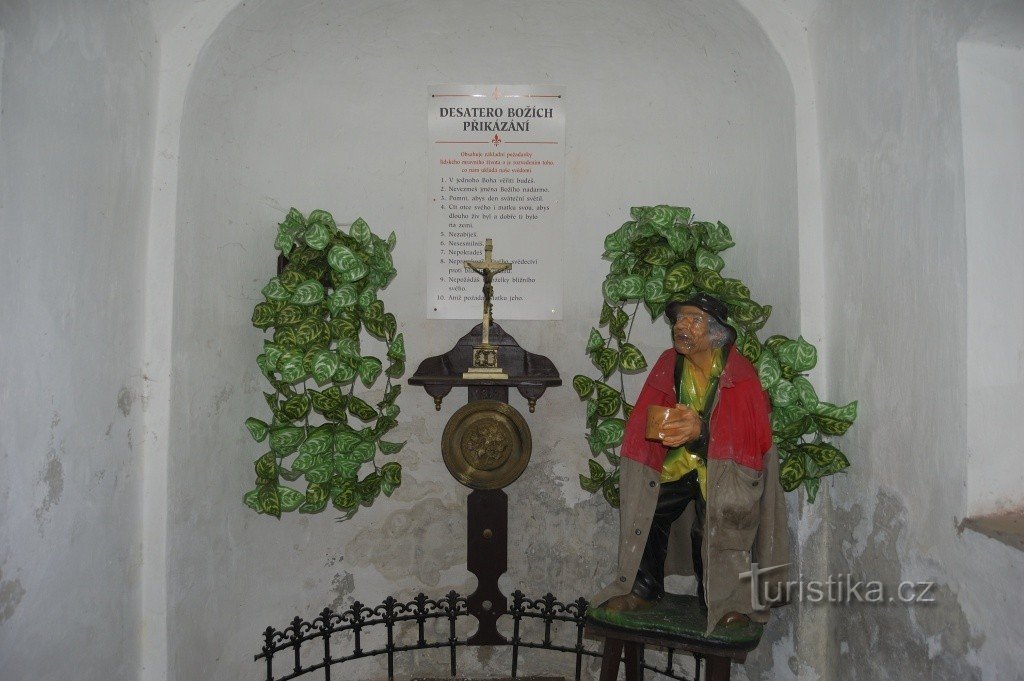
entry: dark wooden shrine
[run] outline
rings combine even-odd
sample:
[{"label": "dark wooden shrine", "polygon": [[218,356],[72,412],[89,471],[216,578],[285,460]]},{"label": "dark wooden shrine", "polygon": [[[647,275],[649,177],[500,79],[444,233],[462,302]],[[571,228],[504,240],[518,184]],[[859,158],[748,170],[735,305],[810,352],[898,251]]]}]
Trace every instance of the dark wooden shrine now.
[{"label": "dark wooden shrine", "polygon": [[[526,351],[497,324],[492,324],[489,331],[490,344],[498,347],[498,363],[508,379],[467,379],[462,375],[472,366],[474,346],[482,342],[483,324],[478,324],[446,353],[425,359],[408,381],[410,385],[422,386],[434,400],[435,408],[439,411],[443,399],[454,387],[468,388],[468,401],[493,400],[508,404],[509,387],[515,387],[528,402],[530,413],[534,412],[538,401],[548,387],[561,385],[562,381],[553,363],[546,357]],[[468,527],[467,546],[467,568],[478,578],[478,588],[467,599],[467,608],[479,623],[478,631],[467,642],[472,645],[496,645],[508,642],[497,630],[496,622],[507,610],[507,598],[498,587],[498,580],[507,570],[508,528],[508,497],[503,489],[475,489],[469,494],[467,508]]]}]

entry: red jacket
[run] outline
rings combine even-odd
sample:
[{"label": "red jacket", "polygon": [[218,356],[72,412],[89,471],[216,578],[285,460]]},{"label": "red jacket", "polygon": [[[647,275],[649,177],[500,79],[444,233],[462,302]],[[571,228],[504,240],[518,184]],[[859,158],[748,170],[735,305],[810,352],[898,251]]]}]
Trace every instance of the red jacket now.
[{"label": "red jacket", "polygon": [[[725,366],[719,380],[717,404],[711,415],[708,455],[709,459],[729,459],[749,468],[760,471],[763,467],[763,456],[772,447],[772,433],[770,423],[770,403],[753,365],[731,345]],[[658,442],[645,439],[647,407],[653,405],[671,407],[676,405],[676,387],[674,383],[674,371],[677,352],[671,347],[661,355],[650,372],[626,426],[621,455],[639,462],[657,471],[661,471],[668,448]]]}]

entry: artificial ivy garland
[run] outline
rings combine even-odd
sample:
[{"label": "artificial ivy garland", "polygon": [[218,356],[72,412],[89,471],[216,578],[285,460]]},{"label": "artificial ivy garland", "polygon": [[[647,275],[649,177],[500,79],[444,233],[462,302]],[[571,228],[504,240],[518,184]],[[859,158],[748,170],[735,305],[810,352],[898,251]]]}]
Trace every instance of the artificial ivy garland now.
[{"label": "artificial ivy garland", "polygon": [[[586,405],[586,438],[590,447],[589,476],[580,475],[580,486],[593,493],[601,492],[611,506],[619,506],[619,449],[632,405],[625,401],[623,374],[640,372],[648,366],[643,353],[628,341],[641,301],[654,321],[662,315],[669,300],[683,300],[700,291],[717,296],[729,306],[731,324],[737,333],[736,347],[754,365],[771,400],[773,438],[780,455],[780,480],[787,493],[803,484],[809,501],[813,502],[823,478],[849,467],[847,457],[827,439],[844,434],[857,418],[857,401],[841,407],[820,400],[806,375],[817,363],[817,349],[805,339],[774,335],[761,342],[756,335],[771,315],[771,306],[753,302],[748,288],[739,280],[720,276],[725,264],[720,254],[735,245],[728,227],[720,222],[693,221],[690,208],[663,205],[631,208],[631,220],[605,237],[603,257],[612,263],[602,288],[604,297],[598,327],[591,330],[585,350],[601,374],[596,379],[577,374],[572,386]],[[616,371],[619,375],[618,390],[607,382]],[[606,470],[601,461],[602,455],[612,466]],[[608,325],[607,336],[597,329]]]},{"label": "artificial ivy garland", "polygon": [[[330,502],[350,519],[361,505],[370,506],[381,493],[388,497],[401,483],[401,465],[393,460],[378,466],[377,451],[384,455],[398,454],[404,444],[382,439],[396,424],[401,385],[391,383],[404,373],[405,345],[394,315],[387,312],[377,295],[396,274],[391,254],[397,240],[393,231],[386,240],[375,235],[361,218],[352,223],[347,234],[338,227],[330,213],[317,209],[305,217],[293,207],[279,227],[275,246],[288,261],[283,270],[262,289],[265,300],[254,307],[251,321],[256,328],[273,331],[256,362],[276,392],[263,393],[273,416],[270,423],[251,417],[244,423],[257,443],[269,439],[270,450],[255,461],[256,487],[244,495],[245,504],[258,512],[279,517],[283,512],[320,513]],[[387,379],[382,399],[373,406],[355,394],[357,379],[369,390],[383,371]],[[387,369],[380,358],[361,354],[361,328],[386,345]],[[296,483],[303,477],[307,484],[304,492],[281,482]],[[364,464],[371,464],[373,469],[360,476]]]}]

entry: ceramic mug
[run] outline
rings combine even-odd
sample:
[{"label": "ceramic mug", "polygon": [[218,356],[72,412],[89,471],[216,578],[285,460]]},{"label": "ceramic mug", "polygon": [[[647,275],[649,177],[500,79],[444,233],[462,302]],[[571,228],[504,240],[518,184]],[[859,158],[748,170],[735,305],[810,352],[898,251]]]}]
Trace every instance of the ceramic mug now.
[{"label": "ceramic mug", "polygon": [[673,408],[656,405],[650,405],[647,410],[647,417],[645,435],[646,439],[660,441],[665,437],[665,426],[669,419],[673,410]]}]

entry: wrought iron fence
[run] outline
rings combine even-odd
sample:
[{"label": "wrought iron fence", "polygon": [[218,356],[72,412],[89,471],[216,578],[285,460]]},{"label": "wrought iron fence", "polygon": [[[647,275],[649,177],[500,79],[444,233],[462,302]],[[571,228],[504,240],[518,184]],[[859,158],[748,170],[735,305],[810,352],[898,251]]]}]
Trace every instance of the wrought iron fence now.
[{"label": "wrought iron fence", "polygon": [[[324,681],[332,681],[332,668],[360,658],[386,656],[388,681],[395,679],[395,654],[404,652],[447,648],[451,677],[458,675],[458,648],[467,646],[467,637],[458,637],[456,624],[461,619],[470,617],[466,598],[451,590],[445,597],[434,600],[421,593],[411,601],[403,603],[390,596],[373,609],[357,601],[339,613],[327,608],[311,621],[306,621],[297,616],[282,631],[269,627],[265,630],[262,650],[254,659],[264,661],[267,681],[286,681],[321,671]],[[575,656],[575,681],[581,681],[584,657],[600,658],[600,651],[584,644],[584,630],[588,603],[583,597],[565,605],[549,593],[540,599],[530,599],[518,590],[513,593],[508,613],[513,619],[512,638],[502,645],[511,648],[511,677],[517,678],[523,648],[561,652]],[[694,660],[693,677],[686,676],[678,666],[678,655],[669,648],[660,667],[643,660],[644,669],[677,681],[690,681],[699,677],[702,661],[699,655],[684,654]],[[366,630],[384,626],[386,645],[363,648]],[[446,622],[447,639],[427,640],[428,622]],[[523,623],[534,620],[543,622],[543,636],[536,641],[525,634]],[[572,623],[573,640],[560,641],[552,626],[558,622]],[[416,640],[400,641],[396,627],[404,623],[415,623]],[[322,659],[317,657],[317,647],[322,649]],[[338,679],[351,678],[339,672]]]}]

